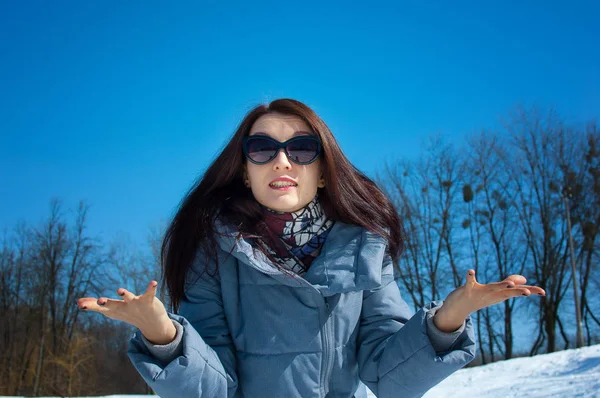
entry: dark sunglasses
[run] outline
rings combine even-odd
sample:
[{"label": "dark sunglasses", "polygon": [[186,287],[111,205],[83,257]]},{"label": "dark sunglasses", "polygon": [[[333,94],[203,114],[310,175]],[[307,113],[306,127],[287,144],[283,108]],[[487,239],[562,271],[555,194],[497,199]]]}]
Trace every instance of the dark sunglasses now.
[{"label": "dark sunglasses", "polygon": [[319,139],[314,136],[298,136],[281,143],[270,137],[261,135],[245,136],[243,142],[243,151],[245,156],[253,163],[261,165],[269,162],[275,158],[278,154],[280,149],[284,149],[284,151],[289,160],[300,165],[306,165],[315,161],[318,157],[321,151],[321,144]]}]

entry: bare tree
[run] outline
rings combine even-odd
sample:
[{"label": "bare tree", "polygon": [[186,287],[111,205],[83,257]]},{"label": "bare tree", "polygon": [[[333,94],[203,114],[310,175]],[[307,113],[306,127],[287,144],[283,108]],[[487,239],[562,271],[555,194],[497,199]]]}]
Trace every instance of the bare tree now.
[{"label": "bare tree", "polygon": [[600,225],[600,132],[595,122],[588,124],[583,134],[578,131],[573,131],[570,138],[573,143],[568,146],[562,147],[558,155],[558,159],[563,175],[563,188],[571,194],[566,199],[566,204],[570,210],[573,227],[573,238],[577,252],[576,257],[580,285],[579,300],[586,329],[588,345],[592,337],[591,325],[600,326],[600,322],[589,303],[590,298],[595,296],[589,292],[598,292],[590,282],[594,277],[594,273],[598,272],[597,261],[594,256]]},{"label": "bare tree", "polygon": [[575,199],[577,211],[575,240],[580,267],[581,299],[589,337],[595,332],[588,325],[599,320],[589,303],[589,288],[597,293],[598,253],[597,229],[600,224],[598,190],[599,166],[595,124],[588,126],[586,146],[577,146],[577,132],[566,127],[553,110],[543,114],[540,110],[519,108],[513,113],[503,133],[472,136],[462,152],[458,152],[435,137],[417,161],[400,160],[393,164],[386,164],[378,181],[399,210],[407,232],[406,250],[398,268],[398,275],[416,308],[430,300],[441,298],[443,290],[462,284],[465,268],[472,267],[484,283],[514,274],[528,275],[529,283],[541,285],[549,294],[541,301],[523,302],[512,300],[504,302],[502,306],[479,311],[476,317],[481,359],[486,362],[486,354],[493,361],[499,351],[500,357],[511,358],[514,354],[513,318],[516,311],[527,311],[537,314],[540,326],[530,352],[535,354],[544,346],[551,352],[557,349],[557,337],[563,339],[566,348],[570,342],[569,313],[562,304],[569,289],[571,273],[566,260],[568,252],[566,222],[560,195],[560,187],[576,174],[582,197]]},{"label": "bare tree", "polygon": [[567,245],[565,227],[560,197],[557,193],[560,182],[557,178],[561,175],[559,166],[556,161],[556,155],[558,148],[564,140],[564,125],[553,110],[543,115],[538,109],[527,110],[520,108],[514,114],[511,121],[505,125],[512,141],[512,160],[509,164],[513,184],[516,189],[515,208],[518,212],[525,243],[528,247],[529,261],[532,266],[529,272],[534,276],[533,281],[545,289],[547,293],[546,298],[540,302],[540,327],[538,335],[531,349],[531,354],[536,354],[545,342],[548,352],[556,351],[556,327],[562,328],[558,310],[568,288],[569,275],[566,259],[568,249]]},{"label": "bare tree", "polygon": [[[515,203],[512,199],[516,188],[512,184],[507,164],[512,161],[505,144],[498,135],[483,133],[477,136],[473,136],[467,141],[471,173],[473,184],[465,186],[466,194],[465,201],[471,196],[474,210],[469,210],[468,224],[481,227],[482,231],[477,230],[476,234],[478,238],[483,234],[485,238],[484,250],[490,266],[486,271],[491,271],[494,280],[500,280],[512,274],[523,274],[525,269],[528,247],[521,244],[522,239],[519,233],[519,221],[515,209]],[[484,313],[489,340],[495,342],[504,358],[512,358],[514,346],[512,319],[517,301],[508,300],[503,303],[502,314],[502,332],[498,331],[491,313],[498,310],[498,308],[487,309]],[[493,345],[489,350],[493,360]]]},{"label": "bare tree", "polygon": [[90,347],[92,343],[92,339],[76,332],[74,335],[69,336],[68,340],[63,340],[63,349],[61,355],[51,355],[47,362],[51,366],[56,366],[59,376],[57,385],[52,387],[62,396],[80,396],[84,391],[89,390],[86,386],[88,382],[89,376],[93,371],[91,366],[93,357]]},{"label": "bare tree", "polygon": [[377,177],[378,182],[383,188],[399,210],[406,230],[406,248],[403,259],[398,266],[399,277],[411,297],[415,308],[421,307],[428,301],[440,299],[445,291],[462,284],[466,269],[459,267],[457,259],[460,253],[454,247],[452,231],[456,223],[456,217],[454,213],[460,193],[460,165],[451,146],[446,144],[438,137],[430,140],[425,155],[418,162],[400,161],[393,165],[387,164],[383,171],[383,175]]},{"label": "bare tree", "polygon": [[0,304],[5,311],[2,323],[2,352],[7,353],[2,360],[4,366],[0,371],[0,379],[8,394],[66,394],[65,389],[68,383],[56,365],[70,351],[72,340],[77,328],[79,312],[75,303],[77,298],[84,296],[90,290],[97,269],[102,260],[98,243],[89,238],[86,232],[87,205],[80,203],[74,214],[74,221],[67,223],[60,201],[52,200],[50,208],[50,214],[46,220],[37,226],[19,225],[11,238],[5,238],[0,249],[0,281],[1,285]]}]

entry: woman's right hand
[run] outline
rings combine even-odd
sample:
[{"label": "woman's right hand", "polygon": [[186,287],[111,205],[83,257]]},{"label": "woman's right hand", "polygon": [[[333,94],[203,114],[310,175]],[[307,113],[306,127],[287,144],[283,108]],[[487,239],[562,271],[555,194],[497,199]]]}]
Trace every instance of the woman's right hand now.
[{"label": "woman's right hand", "polygon": [[156,292],[158,283],[152,280],[144,294],[137,296],[122,287],[117,290],[117,294],[123,298],[123,300],[118,300],[101,297],[97,299],[92,297],[79,298],[77,302],[79,308],[88,311],[93,311],[101,313],[109,318],[124,321],[140,329],[143,335],[152,343],[162,345],[167,344],[174,340],[176,334],[176,330],[163,304],[156,296]]}]

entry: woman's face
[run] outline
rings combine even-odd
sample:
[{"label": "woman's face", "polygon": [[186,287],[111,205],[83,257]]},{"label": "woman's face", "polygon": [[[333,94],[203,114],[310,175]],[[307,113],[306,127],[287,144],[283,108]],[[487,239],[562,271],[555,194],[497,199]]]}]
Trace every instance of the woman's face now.
[{"label": "woman's face", "polygon": [[[251,190],[255,199],[261,204],[273,210],[283,212],[294,212],[304,207],[315,197],[318,187],[324,187],[324,182],[321,178],[320,158],[308,165],[301,165],[291,162],[287,157],[283,148],[272,161],[263,165],[254,164],[246,159],[245,166],[245,180],[249,180]],[[264,134],[280,142],[284,142],[298,135],[311,135],[311,129],[304,120],[296,116],[271,113],[262,116],[254,123],[248,135]],[[282,178],[292,180],[296,185],[283,188],[272,185],[274,181]]]}]

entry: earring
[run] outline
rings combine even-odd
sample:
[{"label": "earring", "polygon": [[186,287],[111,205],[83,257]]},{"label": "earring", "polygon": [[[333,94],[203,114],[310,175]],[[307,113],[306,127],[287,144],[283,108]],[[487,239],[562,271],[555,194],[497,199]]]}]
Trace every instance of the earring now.
[{"label": "earring", "polygon": [[250,184],[249,180],[245,180],[244,182],[246,187],[250,188]]}]

